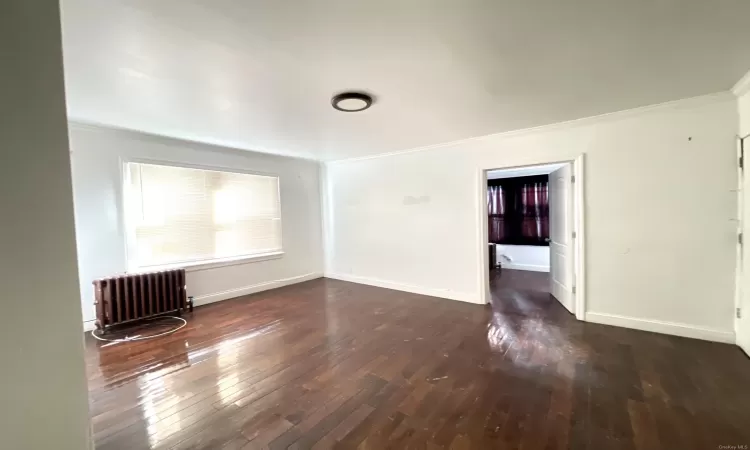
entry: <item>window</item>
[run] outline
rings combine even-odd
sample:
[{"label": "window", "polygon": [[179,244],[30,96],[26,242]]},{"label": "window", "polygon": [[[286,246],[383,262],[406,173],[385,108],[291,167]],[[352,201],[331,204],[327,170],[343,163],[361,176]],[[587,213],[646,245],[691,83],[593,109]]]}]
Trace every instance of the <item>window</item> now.
[{"label": "window", "polygon": [[548,189],[548,175],[524,177],[488,180],[487,200],[488,204],[488,238],[491,243],[511,245],[526,245],[549,246],[549,212]]},{"label": "window", "polygon": [[125,165],[125,211],[128,253],[128,265],[131,270],[166,265],[206,262],[278,253],[282,251],[279,177],[143,163],[130,162]]}]

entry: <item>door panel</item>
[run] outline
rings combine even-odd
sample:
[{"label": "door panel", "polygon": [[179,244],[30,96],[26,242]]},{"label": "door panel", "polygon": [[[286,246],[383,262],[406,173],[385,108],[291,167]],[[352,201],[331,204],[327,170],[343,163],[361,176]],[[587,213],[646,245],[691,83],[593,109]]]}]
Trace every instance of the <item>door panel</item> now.
[{"label": "door panel", "polygon": [[552,295],[570,312],[574,312],[574,296],[573,292],[574,280],[574,245],[572,236],[573,228],[573,192],[571,179],[572,173],[572,165],[568,164],[549,175],[550,249],[550,270]]},{"label": "door panel", "polygon": [[[750,199],[750,174],[740,171],[740,181],[741,185],[740,194],[740,198],[742,214],[742,220],[741,220],[744,243],[740,249],[739,274],[739,306],[742,312],[742,317],[736,320],[736,340],[738,345],[750,356],[750,240]],[[745,139],[745,147],[748,147],[748,142],[750,138]]]}]

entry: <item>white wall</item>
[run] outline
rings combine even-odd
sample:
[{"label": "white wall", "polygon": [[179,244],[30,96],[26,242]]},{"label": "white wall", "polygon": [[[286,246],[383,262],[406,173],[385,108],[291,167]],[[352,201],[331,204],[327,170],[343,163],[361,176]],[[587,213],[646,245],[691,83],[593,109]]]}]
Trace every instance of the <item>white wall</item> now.
[{"label": "white wall", "polygon": [[[496,245],[496,256],[497,262],[501,264],[503,268],[519,270],[524,270],[546,272],[550,272],[550,247],[544,246],[510,245]],[[502,256],[507,256],[510,261]]]},{"label": "white wall", "polygon": [[78,239],[79,268],[84,320],[94,320],[92,279],[126,272],[125,235],[122,225],[122,191],[121,172],[122,159],[141,158],[216,167],[226,167],[275,174],[280,177],[282,212],[282,234],[284,254],[282,258],[202,270],[190,269],[187,274],[188,295],[195,296],[196,305],[220,300],[321,276],[323,269],[321,220],[320,215],[319,164],[312,161],[224,148],[130,132],[72,123],[70,129],[76,224]]},{"label": "white wall", "polygon": [[[750,134],[750,77],[748,77],[747,86],[744,93],[738,96],[739,125],[740,136],[746,136]],[[748,143],[746,138],[745,143],[745,150],[748,151]]]},{"label": "white wall", "polygon": [[482,288],[478,251],[480,239],[480,170],[485,169],[565,161],[586,153],[586,178],[587,320],[733,342],[733,301],[736,227],[736,196],[735,139],[738,112],[733,95],[725,93],[547,127],[463,141],[425,150],[327,164],[326,237],[326,274],[334,277],[476,302]]},{"label": "white wall", "polygon": [[0,205],[0,283],[2,289],[0,307],[0,448],[18,450],[56,449],[65,450],[81,450],[89,448],[88,404],[77,278],[73,204],[67,134],[58,2],[30,2],[26,0],[11,0],[0,5],[0,54],[2,58],[0,73]]}]

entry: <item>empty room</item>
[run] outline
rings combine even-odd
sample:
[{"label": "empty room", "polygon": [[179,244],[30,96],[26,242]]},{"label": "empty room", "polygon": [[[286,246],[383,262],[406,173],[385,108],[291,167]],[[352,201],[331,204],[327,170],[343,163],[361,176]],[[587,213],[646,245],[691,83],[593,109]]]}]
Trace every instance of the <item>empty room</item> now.
[{"label": "empty room", "polygon": [[750,3],[744,0],[516,1],[282,1],[10,0],[0,5],[2,196],[1,320],[0,450],[241,449],[744,449],[750,445],[750,257],[745,234],[750,218],[745,152],[750,148]]}]

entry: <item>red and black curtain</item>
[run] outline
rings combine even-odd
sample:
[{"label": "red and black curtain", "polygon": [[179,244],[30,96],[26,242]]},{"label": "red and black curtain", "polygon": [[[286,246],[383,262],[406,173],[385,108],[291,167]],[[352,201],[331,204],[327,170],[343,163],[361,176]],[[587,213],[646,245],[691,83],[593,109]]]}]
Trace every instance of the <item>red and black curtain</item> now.
[{"label": "red and black curtain", "polygon": [[548,175],[537,176],[501,179],[489,180],[487,192],[488,212],[488,233],[490,243],[513,245],[532,245],[549,246],[549,220]]}]

